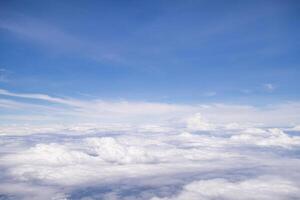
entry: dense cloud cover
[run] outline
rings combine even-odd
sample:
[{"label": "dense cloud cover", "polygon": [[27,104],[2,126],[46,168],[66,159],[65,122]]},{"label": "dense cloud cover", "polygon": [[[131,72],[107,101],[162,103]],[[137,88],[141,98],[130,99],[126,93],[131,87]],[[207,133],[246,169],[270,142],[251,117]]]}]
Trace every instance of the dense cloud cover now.
[{"label": "dense cloud cover", "polygon": [[204,118],[197,114],[186,119],[186,127],[179,128],[152,126],[137,128],[118,129],[112,126],[115,131],[87,126],[69,130],[57,130],[57,132],[26,135],[1,135],[1,180],[0,194],[1,199],[105,199],[109,200],[118,199],[187,200],[237,199],[241,200],[256,199],[296,199],[300,197],[300,162],[299,155],[300,139],[299,132],[293,129],[274,128],[240,127],[236,124],[232,124],[222,127],[217,127],[203,119]]},{"label": "dense cloud cover", "polygon": [[10,98],[0,100],[0,110],[7,114],[1,115],[0,132],[0,199],[49,200],[77,199],[132,200],[138,199],[147,200],[247,200],[254,199],[267,200],[276,199],[281,200],[300,199],[300,162],[299,103],[290,103],[260,107],[241,105],[209,104],[205,105],[182,105],[162,103],[136,102],[111,102],[99,100],[83,100],[53,97],[42,94],[22,94],[1,90],[1,94]]}]

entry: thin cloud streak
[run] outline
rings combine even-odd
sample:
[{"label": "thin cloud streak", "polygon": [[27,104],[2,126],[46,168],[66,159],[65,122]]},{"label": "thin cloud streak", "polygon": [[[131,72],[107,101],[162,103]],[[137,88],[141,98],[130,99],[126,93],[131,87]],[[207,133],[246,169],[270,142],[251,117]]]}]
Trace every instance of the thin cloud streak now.
[{"label": "thin cloud streak", "polygon": [[104,62],[120,62],[119,57],[116,53],[110,52],[105,48],[92,42],[85,40],[67,32],[55,26],[47,24],[46,22],[33,18],[21,15],[23,17],[15,17],[15,19],[0,19],[0,29],[5,30],[11,33],[20,37],[21,39],[30,40],[43,46],[49,49],[55,50],[55,53],[70,54],[76,54],[87,58],[95,61]]},{"label": "thin cloud streak", "polygon": [[[99,123],[113,123],[134,124],[138,125],[155,123],[164,124],[167,126],[182,126],[189,120],[191,124],[200,124],[196,126],[212,129],[211,122],[219,126],[226,126],[234,123],[238,126],[249,126],[253,125],[261,127],[267,126],[286,127],[292,127],[300,124],[300,102],[289,102],[281,104],[270,105],[259,107],[248,105],[218,104],[174,104],[154,102],[120,101],[106,101],[97,99],[87,100],[68,98],[53,97],[45,94],[16,93],[5,90],[0,90],[0,95],[9,99],[2,98],[0,102],[0,106],[2,110],[11,114],[4,114],[0,117],[7,122],[22,124],[22,120],[28,115],[28,119],[23,121],[26,125],[31,119],[33,124],[39,116],[43,115],[49,117],[50,121],[37,120],[40,123],[46,124],[56,122],[68,125],[76,123],[92,123],[96,125]],[[12,121],[14,115],[16,120]]]}]

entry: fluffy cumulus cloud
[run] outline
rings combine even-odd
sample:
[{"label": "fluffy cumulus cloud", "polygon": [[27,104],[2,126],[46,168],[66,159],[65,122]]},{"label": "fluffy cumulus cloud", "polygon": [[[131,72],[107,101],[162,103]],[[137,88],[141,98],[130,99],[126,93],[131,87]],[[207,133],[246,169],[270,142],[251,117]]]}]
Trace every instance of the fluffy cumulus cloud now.
[{"label": "fluffy cumulus cloud", "polygon": [[[81,119],[80,123],[75,121],[51,121],[51,116],[43,123],[22,123],[3,123],[0,128],[0,199],[16,199],[61,200],[65,199],[146,200],[213,200],[217,199],[224,200],[276,199],[281,200],[300,199],[300,135],[298,126],[300,122],[297,114],[299,107],[297,103],[259,108],[248,106],[226,105],[174,105],[154,103],[112,102],[105,102],[97,100],[88,102],[80,100],[55,98],[46,95],[28,94],[18,94],[5,91],[0,91],[4,95],[12,96],[16,98],[33,98],[37,101],[48,101],[48,106],[6,99],[0,102],[3,110],[32,110],[32,116],[44,110],[56,115],[59,120],[69,115],[73,118]],[[287,119],[276,115],[281,112],[286,115]],[[13,113],[12,118],[16,117],[19,113]],[[8,115],[3,115],[2,118],[8,119]],[[124,122],[117,119],[127,118]],[[114,117],[115,121],[107,120]],[[67,112],[60,116],[63,111]]]},{"label": "fluffy cumulus cloud", "polygon": [[281,129],[248,128],[231,130],[220,128],[216,128],[210,131],[191,131],[187,123],[187,126],[170,132],[161,131],[121,130],[113,132],[85,132],[81,130],[83,134],[58,133],[26,135],[22,136],[2,136],[1,155],[0,161],[2,170],[0,191],[3,199],[153,199],[257,199],[296,199],[300,194],[300,162],[298,154],[300,146],[300,136],[290,135]]}]

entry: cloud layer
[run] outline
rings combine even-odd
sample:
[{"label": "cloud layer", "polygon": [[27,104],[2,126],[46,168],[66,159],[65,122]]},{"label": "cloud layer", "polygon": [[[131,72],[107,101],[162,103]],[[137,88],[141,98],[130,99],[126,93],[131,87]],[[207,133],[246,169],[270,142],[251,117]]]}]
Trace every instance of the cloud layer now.
[{"label": "cloud layer", "polygon": [[[109,200],[118,199],[122,200],[145,199],[150,200],[199,199],[203,200],[222,199],[226,200],[275,199],[286,200],[300,197],[300,165],[299,154],[300,144],[298,103],[289,103],[260,108],[251,106],[213,104],[209,105],[181,105],[162,103],[136,102],[111,102],[99,100],[85,100],[55,97],[42,94],[22,94],[1,90],[1,108],[6,114],[0,116],[8,121],[0,126],[0,198],[5,199],[105,199]],[[22,117],[22,112],[31,112],[32,116],[26,115],[31,123],[27,123]],[[48,113],[47,117],[38,119],[40,113]],[[8,123],[10,115],[15,123]],[[70,121],[62,120],[69,115]],[[57,118],[52,124],[51,117]]]},{"label": "cloud layer", "polygon": [[162,125],[174,127],[175,126],[185,126],[188,119],[188,126],[203,130],[217,128],[212,126],[209,122],[210,121],[219,127],[234,123],[242,127],[248,126],[275,127],[293,127],[300,124],[300,102],[289,102],[278,104],[261,106],[223,104],[177,104],[154,102],[132,101],[107,101],[99,99],[80,99],[55,97],[44,94],[39,94],[17,93],[0,89],[0,111],[4,113],[0,116],[2,124],[7,125],[0,128],[3,129],[8,129],[12,130],[12,126],[8,127],[6,126],[15,124],[40,125],[46,124],[46,128],[49,129],[49,125],[61,125],[74,127],[74,124],[92,124],[93,127],[101,125],[118,123],[124,125],[124,124],[137,126],[136,125],[150,126]]},{"label": "cloud layer", "polygon": [[[3,170],[1,182],[1,194],[6,197],[29,199],[151,199],[238,199],[296,199],[300,194],[299,182],[300,174],[299,168],[300,162],[298,155],[300,144],[300,136],[288,134],[282,130],[277,128],[266,129],[256,128],[244,128],[232,130],[225,129],[221,132],[217,130],[204,131],[192,130],[187,124],[187,127],[169,132],[159,131],[151,132],[121,130],[114,132],[108,131],[92,133],[82,131],[82,134],[59,133],[51,134],[39,134],[24,136],[2,136],[1,154],[0,163]],[[39,191],[48,190],[44,194]],[[11,183],[15,187],[8,187]],[[200,119],[198,114],[195,119]]]}]

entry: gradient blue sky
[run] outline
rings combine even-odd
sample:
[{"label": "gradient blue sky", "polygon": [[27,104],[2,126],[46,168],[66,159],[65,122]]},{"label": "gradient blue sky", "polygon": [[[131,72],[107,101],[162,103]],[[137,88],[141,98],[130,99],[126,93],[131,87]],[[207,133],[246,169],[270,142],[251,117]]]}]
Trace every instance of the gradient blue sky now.
[{"label": "gradient blue sky", "polygon": [[300,80],[300,1],[145,1],[25,1],[3,0],[0,3],[0,88],[19,93],[42,93],[52,95],[85,98],[119,99],[178,103],[212,102],[253,104],[265,104],[300,100]]}]

